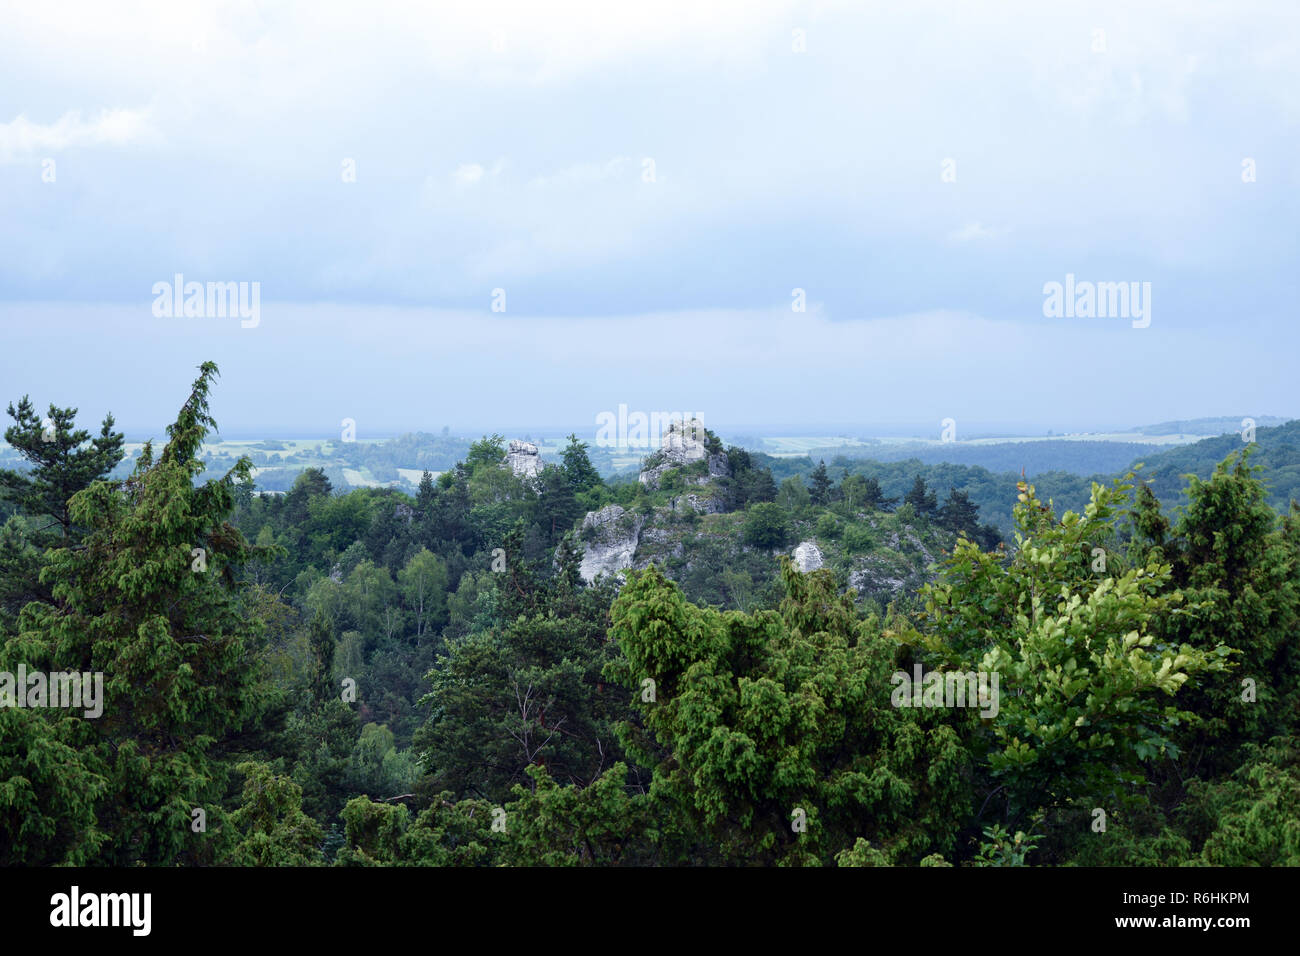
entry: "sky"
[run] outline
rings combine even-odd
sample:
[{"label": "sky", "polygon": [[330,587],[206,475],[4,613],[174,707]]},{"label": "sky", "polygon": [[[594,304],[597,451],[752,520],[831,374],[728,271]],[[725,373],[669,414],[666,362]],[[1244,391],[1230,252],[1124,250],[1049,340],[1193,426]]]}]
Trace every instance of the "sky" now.
[{"label": "sky", "polygon": [[[755,428],[916,424],[918,435],[952,417],[960,435],[993,423],[1090,430],[1212,415],[1300,415],[1295,383],[1297,266],[1300,262],[1300,4],[1279,2],[1076,3],[964,2],[490,2],[0,2],[0,402],[27,394],[140,430],[171,421],[204,359],[222,368],[212,407],[222,430],[330,434],[351,417],[360,436],[398,431],[589,423],[616,409],[695,412],[708,424]],[[1148,324],[1120,315],[1045,315],[1046,285],[1137,282]],[[185,282],[257,284],[255,316],[167,314],[159,287]]]}]

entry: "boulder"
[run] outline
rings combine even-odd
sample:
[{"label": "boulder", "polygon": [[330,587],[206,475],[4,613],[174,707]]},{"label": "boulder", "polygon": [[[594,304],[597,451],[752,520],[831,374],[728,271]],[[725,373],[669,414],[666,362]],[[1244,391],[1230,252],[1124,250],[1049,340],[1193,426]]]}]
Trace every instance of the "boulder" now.
[{"label": "boulder", "polygon": [[803,541],[793,550],[792,557],[794,566],[800,571],[806,573],[820,569],[824,566],[824,559],[822,553],[814,541]]}]

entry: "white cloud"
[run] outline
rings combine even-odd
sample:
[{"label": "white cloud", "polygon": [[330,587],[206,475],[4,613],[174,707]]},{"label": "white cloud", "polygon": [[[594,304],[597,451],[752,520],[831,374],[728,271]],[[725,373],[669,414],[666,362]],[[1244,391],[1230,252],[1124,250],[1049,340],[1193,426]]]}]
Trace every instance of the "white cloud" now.
[{"label": "white cloud", "polygon": [[485,172],[484,168],[478,164],[463,164],[457,168],[453,174],[453,179],[458,186],[468,186],[476,184],[481,180]]},{"label": "white cloud", "polygon": [[[1248,197],[1290,187],[1300,86],[1294,0],[1221,4],[1182,0],[1135,8],[1122,0],[1101,0],[1083,11],[1026,0],[919,0],[903,5],[672,0],[646,5],[574,0],[484,0],[462,5],[376,0],[364,10],[342,0],[166,2],[27,4],[0,0],[0,57],[7,80],[0,91],[0,128],[0,161],[53,141],[130,138],[133,116],[52,122],[70,105],[149,103],[148,124],[165,132],[167,149],[128,164],[85,163],[76,172],[82,192],[15,192],[27,216],[9,215],[0,235],[0,285],[28,284],[57,267],[65,277],[105,268],[104,283],[141,261],[151,275],[178,249],[204,255],[220,270],[243,270],[250,257],[298,295],[454,297],[520,277],[570,278],[571,296],[629,281],[645,261],[665,276],[680,274],[685,302],[753,302],[770,277],[734,267],[705,278],[712,247],[739,263],[804,229],[812,241],[791,250],[791,287],[804,282],[831,237],[852,236],[868,248],[912,236],[920,243],[974,249],[1005,244],[1007,269],[1054,246],[1071,263],[1096,250],[1203,266],[1234,256],[1236,229],[1276,251],[1284,217],[1266,219],[1258,235]],[[302,245],[289,249],[267,225],[268,211],[300,224]],[[1249,192],[1236,179],[1243,156],[1259,158],[1262,183]],[[98,233],[112,220],[121,259],[108,271]],[[360,181],[343,193],[338,170],[342,157],[356,158]],[[958,182],[941,183],[936,162],[950,155],[958,160]],[[212,229],[161,214],[182,204]],[[807,30],[808,53],[791,53],[792,27]],[[1107,53],[1091,53],[1093,28],[1106,28]],[[915,307],[963,300],[901,295]],[[657,162],[653,184],[640,176],[646,155]],[[42,294],[65,294],[44,279]]]},{"label": "white cloud", "polygon": [[0,124],[0,161],[8,161],[55,152],[72,147],[121,146],[150,139],[155,135],[149,109],[120,109],[102,109],[97,118],[84,120],[79,111],[69,111],[52,124],[33,123],[24,113],[9,122]]},{"label": "white cloud", "polygon": [[966,242],[988,240],[996,238],[1006,234],[1010,230],[1003,228],[988,227],[979,222],[971,222],[963,227],[951,231],[948,235],[949,240],[955,242]]},{"label": "white cloud", "polygon": [[662,55],[708,62],[754,59],[776,35],[788,42],[787,20],[797,0],[660,0],[653,4],[614,4],[592,0],[479,0],[473,3],[412,3],[407,0],[374,0],[363,10],[348,0],[296,0],[268,5],[226,0],[181,5],[169,0],[135,0],[130,14],[95,0],[68,0],[58,4],[1,4],[6,28],[0,39],[0,53],[54,54],[41,65],[53,74],[189,84],[198,73],[221,93],[254,84],[278,99],[344,77],[338,65],[356,60],[358,54],[387,66],[420,64],[440,75],[461,78],[469,73],[488,85],[567,83],[595,69],[635,58]]},{"label": "white cloud", "polygon": [[500,175],[506,165],[505,159],[499,159],[489,170],[477,163],[462,164],[456,168],[452,175],[453,182],[459,188],[466,188],[475,186],[487,179],[494,178]]},{"label": "white cloud", "polygon": [[552,174],[537,176],[529,184],[536,188],[545,189],[584,186],[621,177],[631,177],[630,165],[632,160],[627,157],[616,157],[604,163],[581,163],[570,166]]}]

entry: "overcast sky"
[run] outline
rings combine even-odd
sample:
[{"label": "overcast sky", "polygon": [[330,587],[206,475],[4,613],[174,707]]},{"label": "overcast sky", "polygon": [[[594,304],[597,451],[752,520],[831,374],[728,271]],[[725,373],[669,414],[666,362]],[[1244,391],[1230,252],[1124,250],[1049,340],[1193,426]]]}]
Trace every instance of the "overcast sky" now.
[{"label": "overcast sky", "polygon": [[[1209,415],[1296,415],[1297,277],[1300,268],[1300,3],[1083,3],[676,2],[61,2],[0,3],[0,403],[26,393],[144,429],[170,422],[199,361],[215,359],[223,370],[213,409],[225,432],[285,426],[327,434],[354,417],[359,436],[408,428],[581,424],[616,408],[698,412],[707,424],[911,423],[1016,422],[1058,428],[1124,426]],[[1044,283],[1082,281],[1151,283],[1149,327],[1121,318],[1044,317]],[[154,285],[184,281],[260,283],[257,325],[244,329],[239,318],[156,316]],[[793,311],[793,289],[804,289],[806,311]]]}]

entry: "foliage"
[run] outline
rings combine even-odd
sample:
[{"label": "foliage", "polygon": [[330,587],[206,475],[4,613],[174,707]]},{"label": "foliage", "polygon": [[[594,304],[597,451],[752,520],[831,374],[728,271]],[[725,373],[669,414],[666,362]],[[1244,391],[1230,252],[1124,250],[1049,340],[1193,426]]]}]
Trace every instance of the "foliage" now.
[{"label": "foliage", "polygon": [[859,622],[849,599],[835,593],[832,577],[826,571],[803,576],[782,559],[786,597],[779,610],[748,615],[697,608],[685,602],[677,588],[654,569],[632,575],[612,609],[612,633],[624,655],[605,670],[627,688],[642,688],[646,679],[654,680],[655,700],[632,697],[641,719],[624,723],[621,734],[628,755],[654,772],[649,791],[664,821],[656,831],[665,862],[818,864],[832,862],[836,849],[867,832],[892,858],[913,859],[950,848],[970,798],[965,756],[954,727],[930,713],[884,706],[895,647],[874,631],[874,621]]},{"label": "foliage", "polygon": [[1011,820],[1081,793],[1103,795],[1140,779],[1142,766],[1179,753],[1173,735],[1193,717],[1170,701],[1191,677],[1223,669],[1229,649],[1221,644],[1204,649],[1159,640],[1158,622],[1185,613],[1182,594],[1168,589],[1171,568],[1153,557],[1143,564],[1093,572],[1091,548],[1096,541],[1105,540],[1132,486],[1118,482],[1110,490],[1094,484],[1092,500],[1082,514],[1068,512],[1058,520],[1037,498],[1032,484],[1021,482],[1015,554],[1008,562],[960,539],[938,584],[924,588],[926,633],[906,632],[903,639],[917,647],[921,657],[958,671],[979,671],[1000,676],[1000,710],[986,732],[976,739],[991,779],[1001,789]]},{"label": "foliage", "polygon": [[790,525],[786,512],[778,504],[767,502],[752,505],[748,511],[743,529],[744,541],[756,547],[769,549],[782,547],[790,537]]},{"label": "foliage", "polygon": [[[1294,636],[1300,613],[1300,510],[1276,512],[1277,487],[1290,487],[1291,425],[1259,430],[1258,448],[1233,448],[1172,490],[1167,464],[1219,445],[1200,443],[1108,487],[1067,473],[1022,480],[950,463],[778,460],[706,439],[711,454],[725,453],[729,475],[712,477],[705,462],[669,471],[657,490],[630,478],[601,480],[600,455],[572,434],[558,461],[525,481],[503,466],[504,437],[438,440],[463,461],[427,462],[414,496],[392,488],[346,489],[333,467],[307,467],[277,496],[256,491],[249,461],[207,454],[214,365],[205,364],[160,453],[148,444],[128,472],[115,473],[121,442],[108,418],[97,439],[74,428],[75,410],[51,408],[51,431],[23,398],[9,434],[29,468],[4,474],[0,532],[0,672],[74,670],[104,673],[104,712],[0,706],[0,865],[792,865],[1298,865],[1300,657]],[[636,564],[621,582],[585,583],[581,516],[613,502],[628,510],[617,533],[639,532]],[[999,675],[997,706],[895,706],[894,685],[915,670]],[[827,567],[805,576],[778,553],[797,540],[817,543]],[[369,467],[392,467],[379,443],[351,442],[334,449]],[[313,461],[296,443],[263,442],[256,454]],[[682,512],[687,490],[722,513]],[[1108,829],[1089,826],[1103,808]]]},{"label": "foliage", "polygon": [[[72,524],[87,529],[80,546],[54,549],[40,577],[52,590],[53,601],[29,603],[19,618],[20,634],[5,645],[4,662],[44,671],[69,670],[103,674],[103,716],[87,720],[76,762],[65,771],[75,778],[105,781],[95,802],[95,819],[113,822],[109,837],[98,850],[95,862],[115,864],[211,861],[219,852],[216,838],[191,829],[192,809],[205,807],[212,830],[220,817],[228,760],[222,752],[236,736],[253,728],[273,696],[261,683],[256,655],[263,625],[242,615],[234,590],[233,569],[250,557],[253,549],[226,520],[232,507],[234,483],[249,469],[245,461],[223,479],[194,487],[191,480],[203,469],[195,456],[207,431],[216,425],[208,414],[208,392],[217,367],[205,362],[189,398],[168,430],[169,440],[156,461],[147,445],[131,477],[119,486],[98,481],[73,496],[66,507]],[[0,768],[0,779],[13,779],[13,768]]]}]

